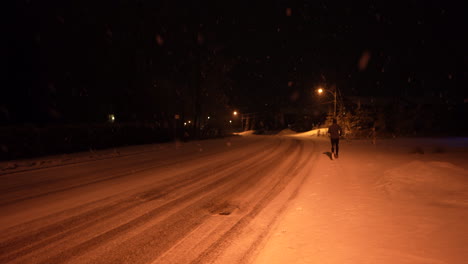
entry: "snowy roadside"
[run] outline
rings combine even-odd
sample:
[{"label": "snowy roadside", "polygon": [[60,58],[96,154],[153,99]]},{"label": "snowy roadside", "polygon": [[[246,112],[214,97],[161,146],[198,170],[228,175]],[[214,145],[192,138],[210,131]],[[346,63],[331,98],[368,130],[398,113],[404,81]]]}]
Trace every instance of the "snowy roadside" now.
[{"label": "snowy roadside", "polygon": [[214,143],[208,143],[209,142],[224,141],[229,142],[236,139],[234,137],[229,137],[225,138],[219,138],[206,141],[187,141],[189,142],[176,141],[164,143],[160,143],[139,145],[121,147],[98,150],[91,149],[87,151],[66,154],[62,154],[26,159],[6,161],[0,161],[0,175],[4,174],[20,172],[38,169],[48,168],[67,165],[76,164],[93,161],[117,158],[126,157],[136,155],[144,155],[150,153],[158,153],[170,149],[179,149],[184,151],[182,152],[198,152],[201,145],[210,145]]},{"label": "snowy roadside", "polygon": [[163,144],[153,144],[106,149],[100,150],[92,150],[81,152],[66,154],[54,155],[42,157],[27,159],[7,161],[0,161],[0,174],[7,173],[31,170],[34,169],[46,168],[79,163],[103,159],[132,155],[154,151],[164,148],[173,143],[167,143]]},{"label": "snowy roadside", "polygon": [[[330,160],[328,156],[322,154],[301,191],[269,236],[254,263],[461,263],[465,263],[468,258],[468,229],[466,222],[468,215],[468,138],[453,138],[449,139],[411,139],[379,140],[375,146],[366,141],[341,142],[340,159]],[[320,152],[329,151],[329,141],[323,137],[317,139]]]}]

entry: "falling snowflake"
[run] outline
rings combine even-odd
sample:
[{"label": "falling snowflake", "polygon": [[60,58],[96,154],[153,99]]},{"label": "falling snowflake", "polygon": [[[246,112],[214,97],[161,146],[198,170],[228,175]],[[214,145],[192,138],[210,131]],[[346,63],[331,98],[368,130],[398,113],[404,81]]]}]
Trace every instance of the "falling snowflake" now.
[{"label": "falling snowflake", "polygon": [[197,41],[199,45],[202,45],[204,42],[204,36],[200,33],[198,33],[197,37]]},{"label": "falling snowflake", "polygon": [[162,35],[157,34],[156,37],[156,43],[160,46],[162,46],[164,43],[164,39],[160,36]]},{"label": "falling snowflake", "polygon": [[359,70],[362,71],[366,69],[371,57],[371,53],[368,51],[364,51],[361,56],[359,61],[358,66]]}]

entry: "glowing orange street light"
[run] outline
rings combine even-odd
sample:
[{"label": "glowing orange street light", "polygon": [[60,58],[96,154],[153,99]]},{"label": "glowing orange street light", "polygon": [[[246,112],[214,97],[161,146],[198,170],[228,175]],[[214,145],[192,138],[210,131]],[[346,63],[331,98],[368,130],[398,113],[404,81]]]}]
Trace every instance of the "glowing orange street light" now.
[{"label": "glowing orange street light", "polygon": [[336,86],[334,91],[327,90],[322,88],[318,88],[317,91],[320,95],[321,94],[324,92],[328,92],[333,95],[334,99],[334,116],[332,117],[336,118],[336,109],[337,101]]}]

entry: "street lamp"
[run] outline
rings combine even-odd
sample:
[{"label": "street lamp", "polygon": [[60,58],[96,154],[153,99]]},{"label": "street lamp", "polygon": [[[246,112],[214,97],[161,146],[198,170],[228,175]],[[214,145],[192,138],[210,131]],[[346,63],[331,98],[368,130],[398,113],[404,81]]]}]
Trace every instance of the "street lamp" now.
[{"label": "street lamp", "polygon": [[[238,118],[237,117],[239,113],[237,111],[233,111],[233,114],[234,118]],[[242,120],[243,116],[242,114],[241,121],[242,123],[243,121]],[[229,120],[230,123],[232,123],[232,120]]]},{"label": "street lamp", "polygon": [[333,95],[334,99],[334,118],[336,118],[336,113],[337,97],[336,88],[332,91],[326,89],[320,88],[318,88],[317,91],[320,95],[321,94],[324,92],[327,92]]}]

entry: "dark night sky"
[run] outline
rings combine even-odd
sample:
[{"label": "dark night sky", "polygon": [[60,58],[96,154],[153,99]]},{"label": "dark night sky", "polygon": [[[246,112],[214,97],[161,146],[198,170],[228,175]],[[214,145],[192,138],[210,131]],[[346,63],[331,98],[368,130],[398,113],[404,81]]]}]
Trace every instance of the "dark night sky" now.
[{"label": "dark night sky", "polygon": [[[125,113],[137,112],[141,118],[156,113],[180,111],[174,109],[188,107],[198,90],[203,96],[195,100],[205,105],[204,101],[218,100],[220,105],[253,109],[258,105],[287,105],[293,93],[305,98],[316,85],[336,85],[344,95],[363,96],[432,96],[463,101],[467,96],[468,74],[468,20],[466,16],[467,4],[460,1],[246,1],[170,1],[45,1],[24,0],[15,2],[7,19],[7,41],[2,54],[2,75],[4,79],[0,104],[0,120],[8,122],[40,121],[55,118],[63,120],[88,120],[94,113],[119,111]],[[366,66],[359,69],[359,61],[367,56],[369,60]],[[216,111],[205,106],[205,111]],[[193,73],[201,71],[201,77]]]}]

